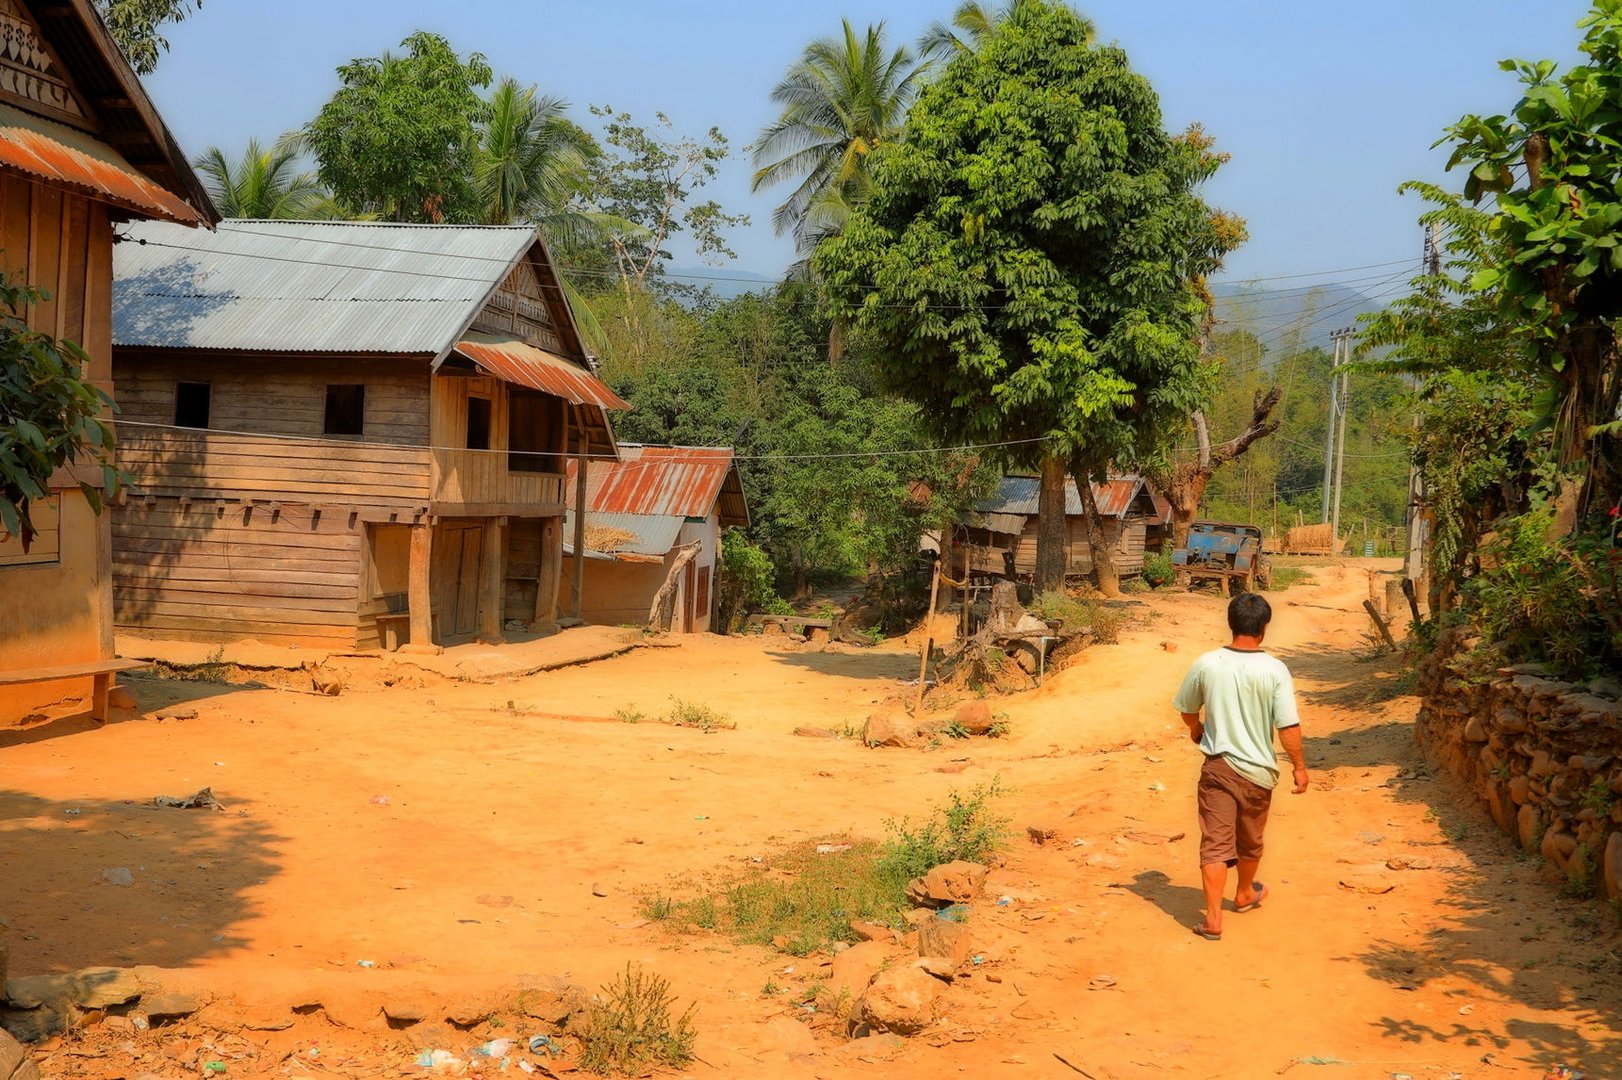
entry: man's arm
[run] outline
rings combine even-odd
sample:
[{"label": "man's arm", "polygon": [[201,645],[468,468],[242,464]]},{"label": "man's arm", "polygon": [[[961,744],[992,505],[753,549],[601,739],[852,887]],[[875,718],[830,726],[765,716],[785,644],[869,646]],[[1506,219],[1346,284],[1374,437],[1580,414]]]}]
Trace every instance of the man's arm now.
[{"label": "man's arm", "polygon": [[1180,714],[1184,723],[1188,727],[1191,741],[1197,745],[1202,741],[1204,733],[1204,726],[1201,721],[1199,712],[1184,712]]},{"label": "man's arm", "polygon": [[1303,735],[1299,723],[1279,730],[1279,738],[1293,766],[1294,794],[1304,793],[1308,787],[1308,771],[1305,764]]}]

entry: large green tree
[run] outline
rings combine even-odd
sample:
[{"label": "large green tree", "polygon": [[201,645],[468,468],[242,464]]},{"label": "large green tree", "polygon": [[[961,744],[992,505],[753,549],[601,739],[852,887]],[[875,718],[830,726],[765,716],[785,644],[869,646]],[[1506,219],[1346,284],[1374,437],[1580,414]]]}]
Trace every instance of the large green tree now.
[{"label": "large green tree", "polygon": [[341,87],[303,131],[318,164],[318,175],[340,201],[355,210],[402,222],[474,222],[482,219],[483,208],[474,176],[478,129],[489,117],[490,105],[478,92],[492,81],[492,71],[482,55],[475,53],[463,60],[441,35],[418,31],[401,42],[407,52],[353,60],[337,68]]},{"label": "large green tree", "polygon": [[1063,480],[1071,474],[1083,494],[1098,585],[1109,592],[1117,586],[1088,481],[1117,460],[1133,460],[1202,403],[1210,380],[1197,345],[1207,307],[1203,279],[1243,237],[1242,224],[1207,207],[1197,189],[1222,163],[1198,129],[1176,136],[1164,130],[1157,95],[1119,48],[1094,46],[1092,26],[1064,4],[1020,0],[976,49],[960,51],[918,95],[904,139],[874,152],[872,198],[814,258],[837,317],[851,320],[871,341],[884,382],[923,406],[922,415],[948,441],[1006,443],[1010,461],[1041,468],[1043,524],[1039,537],[1038,585],[1050,589],[1063,582]]},{"label": "large green tree", "polygon": [[853,207],[865,201],[871,188],[866,161],[875,148],[899,136],[922,71],[906,47],[890,48],[885,41],[885,23],[872,24],[860,36],[846,19],[841,34],[812,41],[774,89],[770,98],[781,110],[776,120],[763,130],[753,146],[755,191],[787,182],[796,186],[772,216],[777,233],[792,233],[801,251],[809,251],[822,236],[838,230]]},{"label": "large green tree", "polygon": [[137,73],[145,76],[155,70],[161,55],[168,50],[168,43],[160,31],[165,24],[182,21],[201,6],[201,0],[96,0],[96,5],[107,25],[109,31]]},{"label": "large green tree", "polygon": [[488,115],[480,131],[473,166],[473,177],[481,204],[482,219],[488,224],[505,224],[520,221],[541,225],[549,238],[591,237],[595,234],[590,219],[575,208],[576,201],[588,190],[590,165],[602,152],[593,136],[567,116],[568,102],[557,96],[541,94],[535,86],[524,86],[511,76],[500,79],[490,96]]},{"label": "large green tree", "polygon": [[[1561,464],[1571,471],[1560,519],[1573,526],[1596,493],[1612,500],[1622,495],[1622,351],[1618,350],[1617,321],[1622,314],[1622,186],[1618,186],[1618,161],[1622,151],[1622,0],[1599,0],[1579,25],[1586,32],[1578,48],[1588,59],[1558,75],[1554,61],[1504,61],[1501,66],[1520,75],[1524,94],[1508,115],[1466,116],[1448,130],[1444,141],[1454,147],[1449,166],[1469,169],[1462,196],[1471,202],[1493,198],[1471,286],[1496,298],[1507,319],[1529,335],[1537,371],[1550,392],[1548,414]],[[1430,189],[1445,208],[1458,201]]]},{"label": "large green tree", "polygon": [[291,220],[337,217],[343,212],[314,174],[299,168],[299,138],[283,138],[268,149],[251,137],[241,155],[233,159],[218,147],[209,147],[192,163],[202,176],[211,199],[223,217]]}]

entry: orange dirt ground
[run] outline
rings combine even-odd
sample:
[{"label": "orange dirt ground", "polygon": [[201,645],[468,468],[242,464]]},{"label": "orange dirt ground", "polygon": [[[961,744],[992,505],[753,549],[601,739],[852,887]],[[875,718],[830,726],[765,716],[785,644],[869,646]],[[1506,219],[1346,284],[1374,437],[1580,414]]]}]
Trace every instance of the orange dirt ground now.
[{"label": "orange dirt ground", "polygon": [[[387,1029],[377,1011],[386,997],[456,1003],[559,974],[596,988],[632,961],[668,977],[680,1000],[696,1002],[699,1058],[683,1074],[699,1077],[1274,1077],[1537,1077],[1557,1063],[1622,1077],[1622,967],[1615,920],[1600,903],[1562,900],[1453,782],[1426,769],[1411,740],[1415,699],[1392,694],[1396,660],[1367,658],[1364,574],[1346,566],[1315,569],[1317,581],[1276,594],[1270,647],[1296,670],[1314,785],[1305,796],[1277,795],[1261,877],[1272,889],[1263,910],[1228,917],[1220,944],[1190,934],[1200,906],[1194,837],[1143,843],[1193,828],[1193,784],[1200,761],[1167,702],[1197,652],[1225,641],[1221,599],[1207,593],[1128,597],[1145,620],[1117,645],[1093,648],[1038,690],[996,702],[1012,723],[1008,738],[950,741],[935,751],[866,750],[853,740],[793,738],[793,727],[858,725],[917,670],[904,646],[820,650],[763,638],[684,637],[592,664],[490,685],[448,681],[326,696],[154,679],[133,682],[146,716],[179,700],[196,707],[196,719],[157,721],[130,714],[99,731],[79,717],[0,735],[0,911],[12,921],[12,976],[100,965],[155,965],[167,986],[204,991],[214,1001],[190,1023],[140,1034],[96,1030],[35,1048],[46,1076],[198,1076],[197,1056],[237,1049],[229,1075],[416,1075],[410,1056],[425,1043],[460,1054],[493,1033]],[[828,958],[794,958],[713,935],[679,935],[641,916],[638,896],[740,866],[796,841],[838,833],[882,837],[885,818],[922,815],[949,792],[996,776],[1014,790],[1001,803],[1019,831],[969,923],[984,964],[948,990],[941,1022],[903,1045],[803,1033],[792,994],[763,995],[768,980],[791,991],[808,985]],[[661,713],[672,696],[708,703],[739,726],[715,733],[614,720],[616,709]],[[226,812],[153,808],[153,795],[187,795],[208,784]],[[1340,885],[1370,872],[1396,887],[1376,896]],[[1055,827],[1059,838],[1038,848],[1023,837],[1029,822]],[[255,1022],[320,1002],[279,1032]],[[1431,859],[1431,870],[1386,870],[1397,855]],[[102,871],[124,867],[131,886],[105,883]]]}]

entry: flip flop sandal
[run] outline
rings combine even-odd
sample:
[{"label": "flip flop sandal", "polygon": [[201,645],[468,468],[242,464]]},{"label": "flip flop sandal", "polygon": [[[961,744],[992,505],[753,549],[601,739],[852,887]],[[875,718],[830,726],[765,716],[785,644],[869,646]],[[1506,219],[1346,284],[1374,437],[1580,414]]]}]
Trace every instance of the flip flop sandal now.
[{"label": "flip flop sandal", "polygon": [[1241,913],[1260,908],[1267,897],[1267,887],[1263,883],[1257,881],[1252,884],[1256,892],[1256,898],[1249,904],[1242,906],[1236,906],[1235,911]]},{"label": "flip flop sandal", "polygon": [[1201,923],[1191,928],[1193,933],[1209,941],[1220,941],[1222,936],[1220,932],[1213,932],[1208,929],[1203,921]]}]

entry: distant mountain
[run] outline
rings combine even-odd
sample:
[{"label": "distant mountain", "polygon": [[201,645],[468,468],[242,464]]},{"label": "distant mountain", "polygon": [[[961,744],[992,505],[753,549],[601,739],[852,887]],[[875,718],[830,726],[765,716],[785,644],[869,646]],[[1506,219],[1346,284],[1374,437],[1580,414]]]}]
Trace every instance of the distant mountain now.
[{"label": "distant mountain", "polygon": [[697,288],[708,287],[718,298],[729,299],[748,293],[768,292],[776,286],[781,278],[731,267],[687,266],[672,266],[666,269],[666,275],[676,282]]},{"label": "distant mountain", "polygon": [[1265,289],[1254,285],[1221,283],[1213,286],[1219,330],[1246,329],[1257,335],[1272,356],[1294,346],[1332,348],[1331,335],[1336,329],[1355,326],[1359,315],[1383,310],[1393,297],[1388,295],[1375,299],[1357,290],[1338,284],[1277,289]]}]

